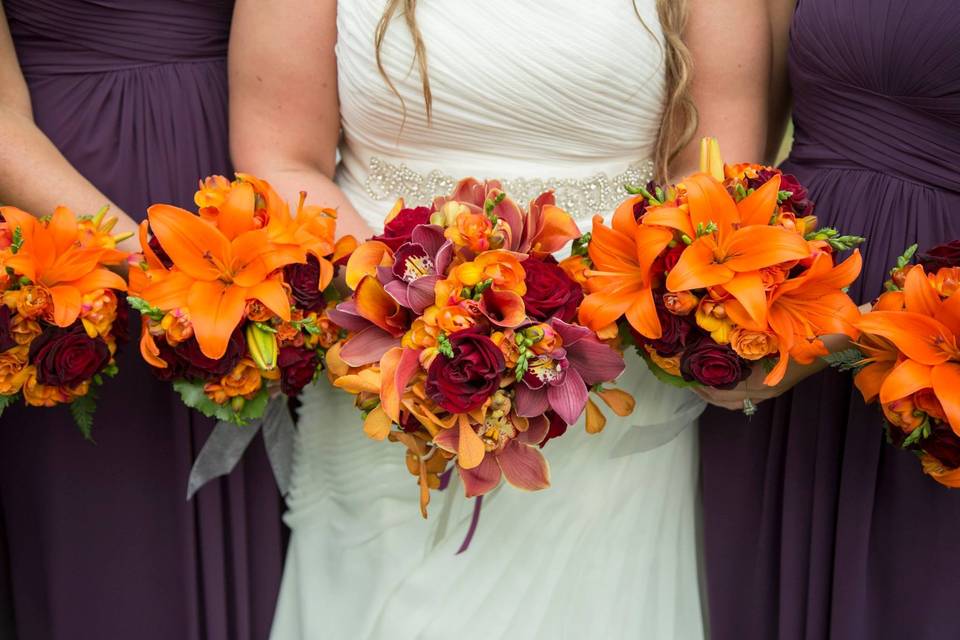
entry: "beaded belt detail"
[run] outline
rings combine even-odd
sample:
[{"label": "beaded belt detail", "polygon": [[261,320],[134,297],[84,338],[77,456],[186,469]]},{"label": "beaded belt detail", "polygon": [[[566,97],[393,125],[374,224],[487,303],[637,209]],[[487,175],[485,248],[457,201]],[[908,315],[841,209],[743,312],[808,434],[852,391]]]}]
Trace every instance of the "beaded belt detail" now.
[{"label": "beaded belt detail", "polygon": [[[644,185],[654,177],[654,164],[650,161],[631,164],[624,172],[612,177],[602,173],[584,179],[562,178],[540,179],[514,178],[500,180],[505,192],[518,203],[527,203],[548,189],[554,189],[558,205],[576,218],[586,219],[595,214],[607,215],[628,196],[623,185]],[[370,162],[368,175],[364,185],[367,195],[376,200],[391,200],[402,197],[409,203],[428,204],[435,196],[451,193],[459,179],[436,170],[425,174],[414,171],[403,164],[396,165],[375,157]]]}]

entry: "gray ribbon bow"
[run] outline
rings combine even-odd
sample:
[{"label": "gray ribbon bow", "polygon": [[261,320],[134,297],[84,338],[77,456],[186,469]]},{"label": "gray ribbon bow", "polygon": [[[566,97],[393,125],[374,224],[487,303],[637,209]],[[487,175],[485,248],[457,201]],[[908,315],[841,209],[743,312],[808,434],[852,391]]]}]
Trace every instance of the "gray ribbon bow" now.
[{"label": "gray ribbon bow", "polygon": [[674,415],[667,420],[656,424],[635,426],[627,429],[612,452],[610,458],[617,458],[639,453],[650,451],[666,444],[675,438],[696,420],[706,407],[706,403],[691,394],[690,398],[680,407]]},{"label": "gray ribbon bow", "polygon": [[267,453],[279,491],[285,497],[289,490],[292,472],[295,426],[288,410],[286,396],[280,395],[270,400],[262,418],[245,426],[222,421],[217,424],[198,455],[191,470],[188,483],[187,500],[191,500],[197,490],[213,479],[230,474],[257,433],[262,431]]}]

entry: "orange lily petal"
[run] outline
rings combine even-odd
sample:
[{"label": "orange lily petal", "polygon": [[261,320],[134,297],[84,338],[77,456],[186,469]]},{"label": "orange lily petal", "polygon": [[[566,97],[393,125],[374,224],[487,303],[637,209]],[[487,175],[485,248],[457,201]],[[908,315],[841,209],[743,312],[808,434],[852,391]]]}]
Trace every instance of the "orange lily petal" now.
[{"label": "orange lily petal", "polygon": [[216,280],[224,273],[230,254],[230,244],[227,238],[214,227],[200,218],[182,209],[168,205],[154,205],[147,210],[151,229],[170,258],[177,267],[192,277],[200,280],[211,281]]},{"label": "orange lily petal", "polygon": [[929,317],[915,313],[878,311],[863,315],[856,324],[857,328],[864,333],[876,335],[888,339],[909,358],[926,365],[935,365],[945,363],[951,356],[943,350],[943,345],[956,347],[955,338],[944,325]]},{"label": "orange lily petal", "polygon": [[337,262],[346,256],[351,255],[358,245],[357,240],[352,236],[348,235],[342,237],[335,242],[333,255],[329,258],[333,262]]},{"label": "orange lily petal", "polygon": [[98,268],[88,273],[82,277],[64,284],[75,287],[83,294],[92,292],[99,289],[114,289],[122,291],[126,291],[127,285],[123,278],[117,274],[105,268]]},{"label": "orange lily petal", "polygon": [[927,277],[922,266],[916,264],[907,272],[903,289],[905,306],[907,311],[934,317],[942,303],[938,294]]},{"label": "orange lily petal", "polygon": [[377,266],[389,266],[393,264],[393,253],[388,246],[381,242],[371,240],[362,244],[353,251],[347,263],[346,274],[346,283],[354,291],[365,276],[375,276]]},{"label": "orange lily petal", "polygon": [[940,322],[950,330],[955,335],[960,335],[960,294],[956,294],[943,301],[934,318]]},{"label": "orange lily petal", "polygon": [[810,256],[810,250],[806,241],[798,234],[781,227],[761,226],[751,226],[738,229],[727,237],[720,248],[720,252],[725,258],[724,265],[733,271],[742,272],[761,269],[789,261],[802,259]]},{"label": "orange lily petal", "polygon": [[210,282],[196,281],[190,288],[187,299],[190,316],[196,338],[203,354],[209,358],[216,359],[223,357],[232,334],[244,317],[247,289],[233,285],[227,285],[220,281]]},{"label": "orange lily petal", "polygon": [[888,291],[881,295],[877,301],[872,307],[872,311],[901,311],[905,309],[905,297],[903,291]]},{"label": "orange lily petal", "polygon": [[578,312],[579,322],[596,332],[608,325],[613,323],[622,316],[631,305],[631,299],[627,296],[612,294],[608,292],[598,292],[587,295],[582,302]]},{"label": "orange lily petal", "polygon": [[662,336],[662,329],[657,314],[652,291],[649,287],[640,291],[631,299],[631,303],[625,314],[627,320],[634,329],[649,339],[656,339]]},{"label": "orange lily petal", "polygon": [[157,280],[148,286],[142,293],[142,297],[153,306],[165,311],[187,307],[187,298],[191,287],[194,282],[193,278],[179,271],[175,271]]},{"label": "orange lily petal", "polygon": [[141,251],[148,266],[152,270],[165,270],[165,268],[149,244],[149,222],[145,220],[140,223],[138,228]]},{"label": "orange lily petal", "polygon": [[918,391],[932,386],[931,377],[932,368],[928,365],[924,365],[908,359],[895,366],[886,377],[880,389],[880,403],[886,404],[909,396]]},{"label": "orange lily petal", "polygon": [[144,361],[151,366],[162,369],[167,368],[168,363],[159,357],[159,349],[156,344],[154,338],[146,328],[146,321],[144,321],[142,327],[140,343],[140,351]]},{"label": "orange lily petal", "polygon": [[699,225],[708,226],[712,221],[719,227],[721,237],[736,224],[740,222],[740,217],[736,204],[720,182],[708,175],[700,173],[685,179],[683,184],[686,186],[692,226],[695,230]]},{"label": "orange lily petal", "polygon": [[218,209],[219,213],[216,223],[219,230],[227,239],[232,240],[243,233],[256,228],[254,216],[255,212],[255,194],[253,185],[247,182],[242,182],[233,185],[229,191],[225,200]]},{"label": "orange lily petal", "polygon": [[759,325],[766,325],[768,305],[762,279],[759,273],[755,271],[744,273],[738,273],[728,282],[723,285],[726,291],[737,299],[753,320]]},{"label": "orange lily petal", "polygon": [[780,175],[776,175],[736,205],[739,212],[740,221],[742,226],[759,225],[766,226],[775,212],[777,204],[781,181]]},{"label": "orange lily petal", "polygon": [[247,289],[247,299],[254,299],[258,300],[283,320],[288,322],[291,317],[291,302],[281,280],[275,279],[268,279]]},{"label": "orange lily petal", "polygon": [[895,366],[895,362],[889,361],[871,363],[859,371],[854,379],[854,383],[863,396],[866,403],[872,402],[878,397],[884,381]]},{"label": "orange lily petal", "polygon": [[951,362],[934,367],[931,376],[931,380],[934,391],[943,408],[948,421],[955,434],[960,435],[960,364]]},{"label": "orange lily petal", "polygon": [[718,264],[714,262],[714,250],[711,240],[705,237],[696,240],[684,250],[673,269],[669,272],[666,282],[667,289],[672,292],[704,288],[724,284],[734,277],[734,272],[724,264]]},{"label": "orange lily petal", "polygon": [[633,196],[623,201],[616,209],[611,220],[611,224],[612,228],[619,232],[628,236],[632,236],[637,225],[637,222],[634,216],[634,208],[637,203],[643,200],[643,196]]},{"label": "orange lily petal", "polygon": [[[51,285],[76,279],[77,275],[87,273],[96,268],[102,256],[103,250],[97,247],[73,248],[64,253],[57,256],[42,272],[38,271],[38,278],[41,282]],[[44,237],[50,239],[52,247],[52,236],[44,232],[39,232],[36,237]]]},{"label": "orange lily petal", "polygon": [[649,273],[655,260],[673,239],[673,232],[667,229],[657,227],[637,226],[635,233],[636,252],[638,269],[644,275],[645,279],[649,279]]},{"label": "orange lily petal", "polygon": [[681,232],[692,240],[696,234],[691,222],[689,213],[683,209],[678,207],[662,206],[648,210],[641,221],[644,225],[653,225],[671,228]]},{"label": "orange lily petal", "polygon": [[73,323],[79,315],[81,308],[81,293],[77,288],[67,285],[61,285],[47,288],[51,296],[54,309],[54,323],[60,327],[67,327]]},{"label": "orange lily petal", "polygon": [[59,206],[55,210],[47,226],[48,232],[51,234],[56,251],[59,254],[65,253],[77,240],[78,232],[78,228],[76,219],[73,213],[65,207]]}]

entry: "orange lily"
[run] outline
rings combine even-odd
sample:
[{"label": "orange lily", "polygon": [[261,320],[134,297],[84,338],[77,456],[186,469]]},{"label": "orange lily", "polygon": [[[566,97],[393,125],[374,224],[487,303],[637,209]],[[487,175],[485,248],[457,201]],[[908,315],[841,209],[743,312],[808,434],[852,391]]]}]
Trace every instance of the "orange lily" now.
[{"label": "orange lily", "polygon": [[[858,308],[843,290],[859,276],[862,260],[859,251],[855,252],[840,265],[834,265],[831,254],[819,254],[805,274],[780,284],[771,297],[769,312],[769,326],[778,337],[780,360],[763,381],[771,387],[783,379],[790,358],[806,365],[827,352],[819,336],[836,333],[856,337],[855,324],[860,316]],[[735,324],[746,324],[750,319],[745,309],[735,301],[729,301],[724,307]]]},{"label": "orange lily", "polygon": [[856,323],[859,330],[871,336],[877,336],[890,342],[905,356],[885,377],[879,390],[880,403],[885,404],[899,400],[923,389],[932,389],[955,433],[960,434],[960,358],[957,336],[960,331],[960,296],[953,296],[944,301],[928,293],[932,288],[921,267],[915,266],[908,273],[904,286],[905,311],[875,311],[865,315]]},{"label": "orange lily", "polygon": [[768,223],[776,207],[781,177],[776,176],[741,201],[736,203],[720,182],[707,174],[694,174],[683,183],[687,196],[687,207],[659,207],[649,211],[642,219],[642,224],[664,226],[680,232],[690,244],[667,276],[666,288],[673,292],[721,286],[745,308],[756,328],[766,324],[767,299],[759,270],[779,264],[808,257],[811,252],[806,240],[799,234]]},{"label": "orange lily", "polygon": [[619,206],[612,219],[612,227],[605,226],[600,216],[594,216],[589,255],[594,265],[587,273],[588,279],[586,285],[589,292],[579,310],[579,321],[594,331],[599,331],[613,323],[623,314],[636,330],[648,338],[655,339],[661,336],[661,328],[656,312],[653,294],[652,266],[658,256],[673,240],[673,232],[663,227],[640,225],[633,218],[633,207],[639,198],[630,198]]},{"label": "orange lily", "polygon": [[225,215],[222,209],[216,227],[185,210],[166,205],[155,205],[148,210],[150,227],[174,264],[174,268],[164,277],[146,287],[142,295],[150,304],[161,309],[188,308],[197,340],[204,355],[214,359],[223,357],[231,334],[242,320],[247,299],[256,299],[284,320],[290,320],[290,301],[280,278],[271,274],[284,265],[306,260],[301,248],[271,243],[267,229],[254,229],[252,208],[240,208]]},{"label": "orange lily", "polygon": [[66,327],[72,324],[80,314],[83,296],[101,289],[126,290],[126,284],[120,276],[103,267],[103,263],[115,263],[125,259],[126,254],[104,246],[80,246],[80,232],[77,219],[68,208],[58,207],[47,224],[14,207],[0,207],[1,212],[12,234],[19,232],[22,242],[18,251],[2,257],[3,266],[28,279],[34,284],[44,288],[50,295],[53,307],[53,321],[57,326]]}]

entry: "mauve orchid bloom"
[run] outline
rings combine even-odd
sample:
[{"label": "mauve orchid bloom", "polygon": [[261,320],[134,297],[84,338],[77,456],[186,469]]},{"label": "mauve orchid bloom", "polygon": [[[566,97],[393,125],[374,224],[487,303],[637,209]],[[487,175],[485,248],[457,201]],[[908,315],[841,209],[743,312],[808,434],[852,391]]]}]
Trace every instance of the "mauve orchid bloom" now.
[{"label": "mauve orchid bloom", "polygon": [[594,385],[615,380],[623,371],[626,366],[621,355],[597,338],[594,333],[585,327],[568,324],[554,317],[548,324],[560,339],[560,346],[549,353],[541,354],[530,361],[529,368],[521,384],[517,384],[515,402],[518,415],[526,417],[540,416],[551,408],[568,424],[573,424],[580,416],[587,405],[589,388]]},{"label": "mauve orchid bloom", "polygon": [[411,240],[398,248],[392,266],[379,266],[377,270],[378,279],[390,295],[401,305],[410,309],[418,316],[434,302],[436,282],[446,273],[453,257],[453,244],[445,238],[443,229],[436,225],[419,225],[411,232]]}]

